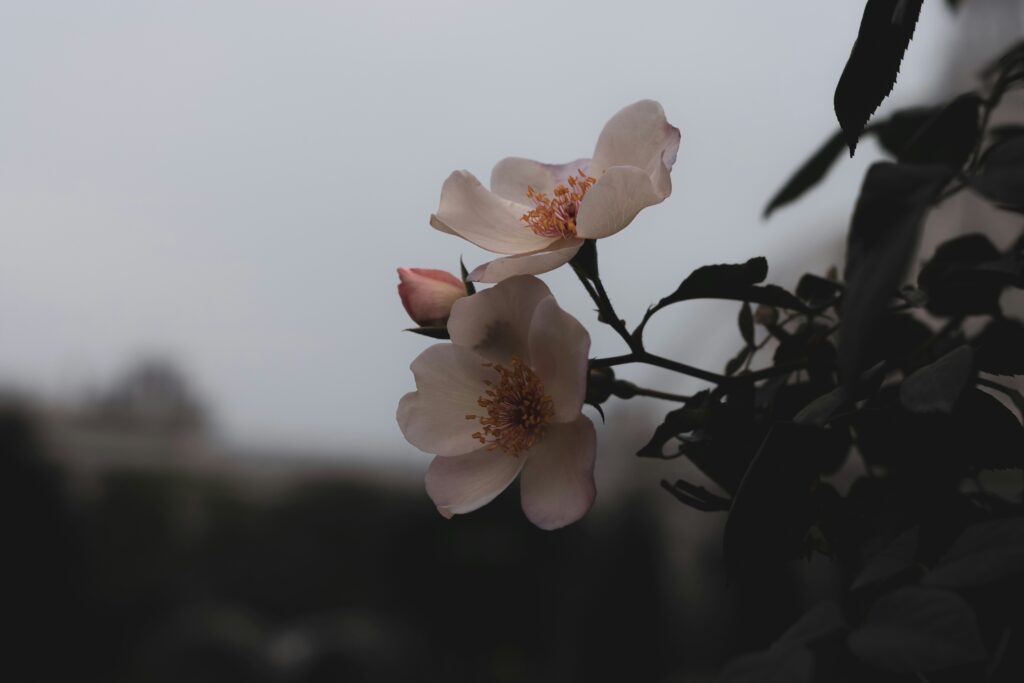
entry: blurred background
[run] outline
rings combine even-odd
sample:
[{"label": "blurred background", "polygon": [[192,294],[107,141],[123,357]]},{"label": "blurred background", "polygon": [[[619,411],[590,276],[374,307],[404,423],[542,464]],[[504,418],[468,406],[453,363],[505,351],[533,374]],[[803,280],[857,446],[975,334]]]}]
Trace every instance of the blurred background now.
[{"label": "blurred background", "polygon": [[[791,287],[801,275],[842,263],[844,232],[862,174],[879,152],[869,140],[810,196],[763,222],[762,208],[790,173],[836,128],[831,97],[857,31],[863,3],[663,3],[313,0],[0,2],[0,482],[9,549],[4,613],[20,635],[7,665],[27,681],[455,681],[702,680],[734,652],[765,644],[768,611],[783,623],[832,587],[830,571],[814,562],[774,581],[779,608],[754,603],[720,577],[720,517],[685,509],[657,487],[661,478],[687,474],[686,463],[637,461],[633,455],[670,405],[642,398],[606,405],[607,425],[599,424],[598,501],[587,519],[558,533],[538,532],[521,516],[514,489],[477,513],[446,522],[434,510],[421,485],[429,456],[404,443],[393,418],[397,400],[413,386],[408,364],[430,341],[401,331],[410,325],[396,295],[396,267],[471,268],[490,256],[426,225],[447,174],[462,167],[486,180],[494,163],[507,155],[559,162],[589,155],[606,119],[637,98],[658,99],[683,136],[669,201],[643,212],[629,229],[601,243],[603,277],[619,312],[631,322],[697,266],[768,256],[771,281]],[[1016,0],[967,0],[957,16],[942,3],[926,3],[897,87],[881,111],[938,101],[970,86],[983,63],[1024,34],[1024,14]],[[719,369],[738,346],[734,306],[712,301],[668,310],[648,329],[651,349],[695,365]],[[570,272],[544,275],[561,303],[591,330],[595,356],[622,352]],[[619,375],[665,391],[691,391],[695,386],[639,369]]]}]

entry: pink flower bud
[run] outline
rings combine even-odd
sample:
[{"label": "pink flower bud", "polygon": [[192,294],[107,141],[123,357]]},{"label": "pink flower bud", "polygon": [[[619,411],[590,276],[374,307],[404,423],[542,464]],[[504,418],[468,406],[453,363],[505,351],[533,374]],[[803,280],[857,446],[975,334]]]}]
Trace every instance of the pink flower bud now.
[{"label": "pink flower bud", "polygon": [[399,280],[398,291],[404,307],[412,319],[420,326],[445,326],[454,302],[467,294],[464,285],[459,278],[445,271],[433,269],[413,268],[398,268]]}]

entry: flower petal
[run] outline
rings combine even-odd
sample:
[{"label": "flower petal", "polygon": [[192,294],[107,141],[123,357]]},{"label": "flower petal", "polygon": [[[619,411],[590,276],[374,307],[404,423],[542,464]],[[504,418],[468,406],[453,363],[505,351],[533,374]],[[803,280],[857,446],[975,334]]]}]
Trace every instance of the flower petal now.
[{"label": "flower petal", "polygon": [[430,217],[429,222],[430,226],[439,231],[448,234],[457,235],[457,233],[438,219],[436,215],[432,214]]},{"label": "flower petal", "polygon": [[596,454],[596,437],[593,425],[587,417],[581,415],[577,420],[569,423],[551,425],[541,441],[529,451],[520,486],[522,507],[528,519],[538,527],[549,530],[559,528],[578,520],[589,510],[596,496],[593,473]]},{"label": "flower petal", "polygon": [[583,240],[561,240],[556,245],[564,245],[532,253],[503,257],[478,266],[469,274],[469,279],[474,282],[495,283],[516,275],[527,274],[538,274],[551,271],[572,259],[582,244]]},{"label": "flower petal", "polygon": [[480,247],[496,253],[515,254],[537,251],[553,242],[553,238],[536,235],[520,218],[530,209],[527,205],[510,201],[486,189],[473,175],[466,171],[456,171],[451,174],[443,185],[438,211],[430,223],[439,229],[437,223]]},{"label": "flower petal", "polygon": [[661,202],[665,197],[660,195],[654,188],[652,180],[644,170],[629,166],[618,166],[608,169],[587,193],[581,202],[577,220],[577,235],[582,238],[595,239],[607,237],[618,232],[628,225],[642,209]]},{"label": "flower petal", "polygon": [[427,492],[441,514],[447,518],[475,510],[490,502],[508,487],[522,469],[525,459],[509,455],[498,449],[491,450],[485,447],[467,454],[450,457],[436,457],[429,466],[425,480]]},{"label": "flower petal", "polygon": [[466,415],[479,413],[478,399],[485,389],[484,380],[493,379],[493,370],[483,366],[484,360],[468,349],[447,343],[427,347],[410,366],[415,378],[417,390],[407,394],[400,401],[396,416],[403,435],[411,444],[424,451],[443,456],[453,456],[467,453],[479,448],[479,442],[472,437],[479,424],[466,419]]},{"label": "flower petal", "polygon": [[474,351],[488,360],[506,363],[514,354],[528,364],[530,360],[528,338],[531,321],[538,303],[545,298],[551,296],[551,292],[541,280],[529,275],[510,277],[493,287],[456,301],[452,308],[448,323],[449,336],[454,344]]},{"label": "flower petal", "polygon": [[642,100],[626,107],[618,112],[607,122],[598,139],[589,173],[600,182],[601,175],[614,166],[632,166],[645,170],[652,180],[654,188],[663,199],[671,193],[670,171],[675,162],[680,140],[680,131],[667,122],[664,111],[660,104],[651,100]]},{"label": "flower petal", "polygon": [[531,322],[528,341],[530,349],[531,366],[543,383],[547,394],[552,398],[555,412],[554,422],[566,422],[574,420],[580,415],[586,392],[590,338],[586,330],[573,316],[562,310],[553,296],[544,299],[538,304]]},{"label": "flower petal", "polygon": [[556,185],[566,183],[568,177],[576,174],[580,170],[586,171],[590,164],[591,159],[583,158],[563,164],[547,164],[523,158],[511,157],[499,161],[492,170],[490,182],[491,190],[501,196],[514,202],[528,203],[527,194],[528,188],[532,187],[535,191],[551,195]]}]

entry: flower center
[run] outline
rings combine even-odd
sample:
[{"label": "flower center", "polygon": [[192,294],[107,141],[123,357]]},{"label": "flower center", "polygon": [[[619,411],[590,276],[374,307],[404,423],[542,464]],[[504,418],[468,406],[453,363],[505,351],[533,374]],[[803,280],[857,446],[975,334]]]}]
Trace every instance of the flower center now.
[{"label": "flower center", "polygon": [[498,448],[515,457],[532,447],[540,437],[554,414],[552,399],[545,392],[543,384],[534,371],[513,355],[509,368],[498,363],[484,363],[498,374],[498,381],[484,380],[487,388],[477,401],[479,406],[486,409],[487,415],[466,415],[466,420],[478,420],[483,429],[471,435],[492,450]]},{"label": "flower center", "polygon": [[535,191],[532,186],[528,187],[527,197],[534,202],[535,207],[520,217],[536,235],[557,238],[572,238],[576,236],[576,218],[580,203],[587,191],[597,182],[595,178],[588,176],[582,169],[578,169],[578,175],[568,177],[567,184],[559,184],[553,190],[553,196],[549,197],[546,193]]}]

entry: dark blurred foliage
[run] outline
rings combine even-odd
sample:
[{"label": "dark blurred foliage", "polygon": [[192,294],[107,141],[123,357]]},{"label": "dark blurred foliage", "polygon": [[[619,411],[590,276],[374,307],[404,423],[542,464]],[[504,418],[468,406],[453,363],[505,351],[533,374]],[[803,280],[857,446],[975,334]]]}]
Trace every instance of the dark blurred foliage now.
[{"label": "dark blurred foliage", "polygon": [[[308,477],[274,495],[256,495],[239,481],[174,467],[106,467],[88,495],[68,495],[69,483],[41,445],[50,442],[23,410],[7,407],[0,417],[5,538],[10,539],[3,603],[11,634],[3,668],[18,681],[288,682],[341,681],[524,681],[660,680],[679,670],[713,670],[738,643],[714,641],[732,619],[724,609],[711,624],[697,622],[666,601],[668,587],[651,507],[633,498],[577,525],[555,533],[541,533],[524,521],[514,489],[475,514],[447,521],[435,512],[421,488],[336,477]],[[692,558],[704,574],[720,572],[716,551]],[[708,582],[716,604],[732,605],[720,582]],[[739,609],[764,622],[740,597]],[[671,636],[694,636],[692,645]],[[793,599],[784,589],[778,600]]]},{"label": "dark blurred foliage", "polygon": [[[684,479],[662,484],[687,506],[705,512],[728,511],[723,549],[726,572],[739,592],[747,592],[775,617],[774,634],[766,617],[741,641],[750,649],[722,671],[723,682],[1018,681],[1024,677],[1024,500],[1024,399],[1014,378],[1024,374],[1024,327],[1002,301],[1003,293],[1024,288],[1024,238],[1019,227],[960,226],[962,234],[938,245],[911,285],[913,261],[930,216],[950,197],[969,191],[1003,212],[1024,213],[1024,128],[1004,127],[990,135],[991,112],[1024,83],[1024,44],[1012,48],[987,70],[980,88],[938,106],[902,111],[869,125],[870,115],[891,89],[923,3],[868,1],[857,41],[836,92],[836,110],[842,132],[830,137],[769,202],[765,215],[801,197],[823,178],[846,142],[852,154],[861,133],[873,133],[892,160],[874,163],[865,176],[850,224],[844,273],[803,276],[794,294],[760,284],[768,274],[764,259],[704,267],[685,278],[677,291],[650,308],[635,332],[623,334],[632,352],[628,357],[594,361],[599,367],[642,362],[708,379],[716,385],[691,397],[667,415],[639,456],[688,459],[706,477],[704,484]],[[719,377],[652,355],[643,348],[643,324],[662,307],[694,297],[742,301],[737,325],[744,344]],[[827,557],[841,577],[842,592],[804,612],[774,590],[795,560],[816,555]]]}]

